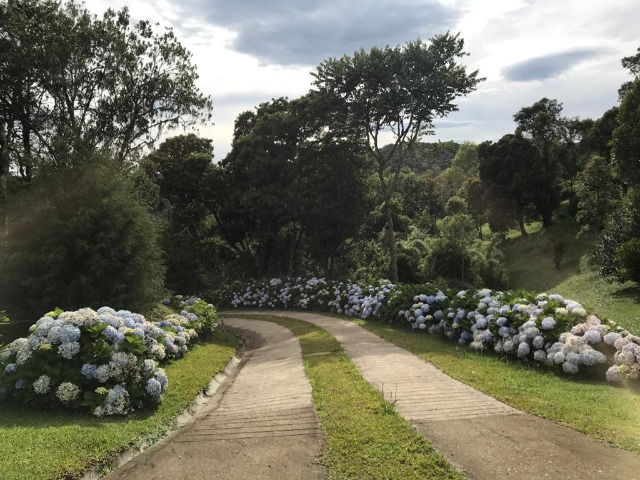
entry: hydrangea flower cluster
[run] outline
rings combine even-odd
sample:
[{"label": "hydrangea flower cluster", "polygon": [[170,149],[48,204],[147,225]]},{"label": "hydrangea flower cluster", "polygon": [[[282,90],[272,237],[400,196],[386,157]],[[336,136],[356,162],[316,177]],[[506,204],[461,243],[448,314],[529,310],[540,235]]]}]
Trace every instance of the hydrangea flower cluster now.
[{"label": "hydrangea flower cluster", "polygon": [[103,307],[96,311],[87,308],[76,311],[63,312],[59,310],[43,316],[31,328],[29,337],[16,340],[0,350],[0,395],[30,405],[57,405],[72,408],[87,407],[97,416],[126,414],[146,404],[157,404],[168,387],[168,380],[163,370],[158,367],[159,362],[183,356],[193,342],[202,334],[206,336],[215,327],[216,309],[196,298],[184,302],[182,314],[171,315],[158,322],[149,322],[141,315],[123,310],[117,311],[109,307]]},{"label": "hydrangea flower cluster", "polygon": [[321,310],[326,310],[350,316],[356,316],[364,318],[378,317],[387,300],[395,290],[395,285],[388,283],[381,283],[380,285],[363,287],[357,284],[346,282],[334,282],[317,277],[308,278],[299,277],[286,279],[274,278],[265,284],[258,282],[254,282],[238,293],[234,293],[230,304],[235,307],[312,309]]},{"label": "hydrangea flower cluster", "polygon": [[606,371],[607,380],[616,382],[629,381],[639,382],[640,378],[640,336],[630,335],[623,336],[616,332],[612,332],[604,336],[604,342],[614,347],[616,351],[613,358],[614,364]]},{"label": "hydrangea flower cluster", "polygon": [[640,338],[632,335],[613,324],[588,313],[581,304],[557,294],[541,294],[536,296],[524,293],[503,292],[486,289],[459,291],[444,291],[431,286],[398,286],[387,283],[364,287],[354,283],[334,282],[316,278],[299,278],[273,278],[267,284],[255,282],[239,293],[235,293],[231,302],[234,307],[287,308],[326,310],[349,316],[358,316],[364,318],[389,318],[409,323],[414,330],[440,335],[478,351],[490,351],[559,368],[567,374],[598,371],[611,364],[606,376],[608,381],[640,381]]}]

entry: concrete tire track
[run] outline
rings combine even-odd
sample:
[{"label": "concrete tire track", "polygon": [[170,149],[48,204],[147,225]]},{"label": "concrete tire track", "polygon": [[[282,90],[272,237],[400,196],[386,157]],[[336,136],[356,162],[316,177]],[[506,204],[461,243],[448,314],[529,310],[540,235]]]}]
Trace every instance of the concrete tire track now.
[{"label": "concrete tire track", "polygon": [[302,320],[323,328],[337,339],[367,381],[382,393],[388,401],[394,402],[398,412],[432,443],[437,450],[468,474],[472,479],[487,480],[510,478],[521,480],[556,479],[561,480],[640,480],[640,455],[609,446],[586,435],[542,418],[519,411],[446,375],[431,364],[383,339],[350,321],[308,312],[260,310],[241,312],[246,314],[273,315]]},{"label": "concrete tire track", "polygon": [[218,394],[192,422],[108,475],[107,480],[178,480],[182,479],[233,480],[247,479],[318,480],[326,478],[326,470],[319,463],[323,441],[318,417],[312,402],[311,387],[304,373],[299,341],[289,330],[271,322],[231,319],[224,322],[246,341],[247,351],[235,378],[228,378]]}]

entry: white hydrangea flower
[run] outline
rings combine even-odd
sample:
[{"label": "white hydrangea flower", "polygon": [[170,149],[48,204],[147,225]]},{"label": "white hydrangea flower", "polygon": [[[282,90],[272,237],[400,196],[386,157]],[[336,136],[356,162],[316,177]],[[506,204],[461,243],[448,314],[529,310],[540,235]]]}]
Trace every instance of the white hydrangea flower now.
[{"label": "white hydrangea flower", "polygon": [[101,365],[96,369],[95,378],[101,383],[106,383],[111,376],[111,370],[109,366],[110,365]]},{"label": "white hydrangea flower", "polygon": [[591,344],[595,344],[600,343],[602,339],[599,331],[598,331],[594,329],[590,329],[585,332],[583,336],[587,342]]},{"label": "white hydrangea flower", "polygon": [[69,382],[65,382],[60,385],[56,391],[56,397],[63,403],[69,403],[78,398],[80,391],[79,387],[73,383]]},{"label": "white hydrangea flower", "polygon": [[575,308],[571,311],[571,315],[572,314],[579,317],[586,317],[587,315],[587,313],[585,309],[581,307],[577,307],[579,308]]},{"label": "white hydrangea flower", "polygon": [[67,342],[61,344],[58,348],[59,355],[66,359],[72,359],[75,355],[79,353],[80,349],[80,344],[77,342]]},{"label": "white hydrangea flower", "polygon": [[579,369],[578,365],[575,364],[571,362],[565,362],[563,365],[563,371],[567,373],[574,374],[578,373]]},{"label": "white hydrangea flower", "polygon": [[25,364],[32,356],[32,351],[27,348],[23,348],[17,353],[16,360],[16,364],[20,366]]},{"label": "white hydrangea flower", "polygon": [[45,394],[49,392],[51,387],[51,380],[49,376],[45,375],[41,375],[33,384],[34,391],[38,394]]},{"label": "white hydrangea flower", "polygon": [[530,346],[525,342],[520,342],[518,346],[518,357],[523,358],[527,356],[530,352]]},{"label": "white hydrangea flower", "polygon": [[604,337],[604,342],[609,345],[614,345],[617,340],[621,338],[620,334],[616,332],[608,332]]},{"label": "white hydrangea flower", "polygon": [[534,353],[534,360],[540,362],[546,361],[547,359],[547,355],[544,350],[536,350]]}]

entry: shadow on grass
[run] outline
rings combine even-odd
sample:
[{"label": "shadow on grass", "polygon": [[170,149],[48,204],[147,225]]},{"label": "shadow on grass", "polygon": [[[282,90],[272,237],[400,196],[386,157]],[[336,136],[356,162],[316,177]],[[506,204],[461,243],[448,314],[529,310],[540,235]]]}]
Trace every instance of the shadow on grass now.
[{"label": "shadow on grass", "polygon": [[637,286],[628,286],[614,292],[612,295],[617,298],[623,298],[633,300],[636,304],[640,304],[640,288]]},{"label": "shadow on grass", "polygon": [[122,423],[143,422],[157,413],[158,407],[144,408],[124,417],[118,416],[99,418],[86,411],[77,410],[71,411],[59,409],[47,408],[12,403],[4,399],[0,404],[0,429],[19,429],[50,428],[70,426],[78,426],[102,429],[108,425]]},{"label": "shadow on grass", "polygon": [[[573,275],[581,273],[585,268],[592,270],[592,255],[595,245],[596,238],[592,235],[578,235],[579,227],[572,222],[570,218],[566,218],[553,225],[524,237],[517,237],[504,240],[500,246],[505,256],[505,264],[508,272],[510,287],[514,289],[523,289],[539,291],[549,291]],[[554,246],[562,245],[563,253],[561,257],[560,268],[556,269],[554,263]]]}]

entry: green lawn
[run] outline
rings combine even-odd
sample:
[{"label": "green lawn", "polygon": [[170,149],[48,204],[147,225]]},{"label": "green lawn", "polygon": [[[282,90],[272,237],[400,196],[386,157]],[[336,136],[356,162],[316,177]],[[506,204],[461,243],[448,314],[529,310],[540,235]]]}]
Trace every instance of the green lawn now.
[{"label": "green lawn", "polygon": [[464,479],[464,475],[434,450],[425,438],[415,432],[412,428],[378,392],[362,378],[357,369],[343,352],[338,342],[324,330],[306,322],[278,317],[244,315],[239,311],[233,315],[271,321],[287,327],[300,339],[306,373],[312,385],[314,402],[321,420],[325,443],[322,462],[327,466],[330,479],[347,479],[351,480],[382,479],[410,480],[415,479]]},{"label": "green lawn", "polygon": [[635,452],[640,452],[640,393],[600,383],[573,380],[528,364],[475,353],[439,338],[393,327],[373,321],[355,320],[358,324],[387,340],[414,353],[423,359],[431,362],[447,374],[475,388],[516,408],[554,421],[616,446]]},{"label": "green lawn", "polygon": [[[579,227],[566,217],[542,231],[539,224],[534,225],[529,236],[524,238],[514,233],[502,243],[511,289],[524,289],[538,293],[542,292],[557,293],[582,303],[588,310],[617,322],[635,334],[640,334],[640,289],[632,283],[621,284],[600,276],[593,263],[592,256],[596,239],[594,235],[578,237]],[[555,269],[553,263],[553,242],[561,242],[564,246],[564,256],[559,270]]]},{"label": "green lawn", "polygon": [[99,467],[111,457],[129,447],[138,445],[145,440],[153,441],[165,435],[176,418],[209,383],[212,377],[222,370],[235,351],[236,343],[232,337],[224,338],[218,336],[215,343],[195,346],[184,358],[165,367],[169,380],[169,389],[163,396],[163,402],[156,410],[143,412],[123,418],[100,419],[88,414],[60,411],[38,411],[4,405],[0,406],[0,479],[5,480],[29,480],[67,478],[73,478],[89,468]]}]

